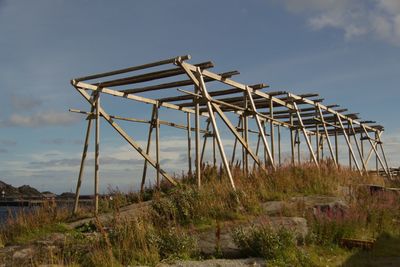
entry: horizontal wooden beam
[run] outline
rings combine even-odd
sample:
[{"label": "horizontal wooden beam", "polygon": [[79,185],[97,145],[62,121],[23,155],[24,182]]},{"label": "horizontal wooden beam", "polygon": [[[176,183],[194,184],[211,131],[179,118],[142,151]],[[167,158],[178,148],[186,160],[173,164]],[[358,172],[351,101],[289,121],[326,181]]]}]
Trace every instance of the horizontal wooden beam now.
[{"label": "horizontal wooden beam", "polygon": [[[209,95],[212,96],[218,96],[230,94],[234,94],[244,92],[241,90],[236,88],[233,88],[229,89],[214,91],[209,92]],[[180,96],[163,98],[159,99],[159,101],[164,102],[171,102],[187,100],[191,100],[195,98],[195,96],[191,95],[184,95]],[[264,84],[257,84],[250,86],[250,87],[256,90],[257,90],[268,87],[268,85]]]},{"label": "horizontal wooden beam", "polygon": [[[320,114],[315,112],[315,111],[313,112],[300,112],[302,118],[307,117],[311,117],[316,116],[317,113],[318,115]],[[274,112],[274,118],[279,119],[285,119],[290,118],[291,115],[290,114],[276,115]],[[347,109],[338,109],[334,111],[341,112],[345,112],[349,110]],[[327,114],[331,114],[330,112],[326,111],[322,112],[323,115]]]},{"label": "horizontal wooden beam", "polygon": [[334,115],[336,115],[345,120],[349,120],[350,122],[359,126],[363,125],[368,129],[372,131],[378,132],[382,130],[376,129],[375,129],[372,127],[361,123],[355,119],[350,118],[345,115],[342,114],[337,112],[334,110],[323,105],[319,103],[316,103],[311,100],[302,98],[296,95],[289,93],[288,96],[293,98],[294,99],[298,100],[302,100],[303,102],[314,106],[318,104],[321,109],[324,110],[331,112]]},{"label": "horizontal wooden beam", "polygon": [[[93,85],[96,85],[106,87],[110,87],[119,86],[137,83],[150,81],[158,79],[166,78],[184,74],[185,72],[180,68],[175,68],[171,69],[164,70],[133,76],[118,79],[100,82]],[[196,67],[200,67],[202,69],[211,68],[214,66],[212,62],[208,61],[209,62],[198,63],[200,64],[195,64]]]},{"label": "horizontal wooden beam", "polygon": [[[140,119],[134,118],[130,118],[112,115],[108,116],[113,119],[126,121],[133,122],[150,124],[155,123],[150,120]],[[173,127],[179,129],[188,130],[188,126],[180,124],[163,120],[159,120],[159,124],[168,126]],[[93,119],[95,118],[95,114],[91,112],[84,111],[76,109],[69,109],[70,112],[83,114],[88,115],[88,119]],[[201,129],[199,130],[201,133],[208,134],[212,134],[210,133],[212,132]],[[195,132],[195,128],[191,127],[190,130]]]},{"label": "horizontal wooden beam", "polygon": [[[109,88],[96,86],[94,85],[82,82],[78,82],[74,80],[70,81],[74,87],[95,91],[103,93],[136,101],[148,104],[156,105],[175,110],[179,110],[190,113],[195,113],[194,109],[180,107],[176,105],[169,103],[161,103],[158,101],[154,99],[144,97],[132,94],[126,94]],[[208,117],[208,115],[206,114],[202,114],[202,116]]]},{"label": "horizontal wooden beam", "polygon": [[[130,89],[120,90],[122,92],[131,94],[132,93],[139,93],[157,90],[181,87],[190,85],[194,85],[193,84],[192,80],[188,79],[190,80],[184,80],[166,83],[161,84],[142,87],[134,88]],[[221,73],[220,74],[221,76],[226,78],[230,78],[235,75],[239,75],[241,73],[239,72],[235,70],[236,71],[232,71]],[[204,80],[206,81],[204,82],[211,82],[215,80],[209,78]]]},{"label": "horizontal wooden beam", "polygon": [[89,80],[116,75],[125,73],[144,69],[158,66],[168,64],[172,64],[176,62],[177,61],[181,61],[188,60],[192,57],[189,55],[183,55],[185,56],[176,57],[164,60],[158,61],[151,63],[149,63],[142,65],[130,67],[102,73],[85,76],[73,79],[76,81],[84,81]]}]

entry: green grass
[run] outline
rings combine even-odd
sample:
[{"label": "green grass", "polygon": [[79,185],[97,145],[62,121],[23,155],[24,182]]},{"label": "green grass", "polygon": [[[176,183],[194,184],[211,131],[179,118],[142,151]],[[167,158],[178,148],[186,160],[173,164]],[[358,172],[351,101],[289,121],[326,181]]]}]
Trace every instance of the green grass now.
[{"label": "green grass", "polygon": [[[271,200],[288,200],[294,196],[321,195],[340,196],[339,186],[353,186],[360,183],[385,184],[381,177],[360,177],[358,173],[342,168],[338,170],[328,162],[319,169],[310,164],[293,167],[285,166],[266,173],[262,170],[257,170],[245,177],[238,168],[232,170],[237,190],[233,191],[226,175],[221,169],[206,166],[203,173],[202,187],[199,189],[191,176],[183,176],[179,187],[172,187],[164,182],[160,193],[150,188],[143,197],[138,194],[123,194],[115,189],[111,190],[114,201],[101,201],[101,211],[113,213],[113,219],[103,225],[98,220],[74,230],[67,230],[63,222],[70,220],[69,211],[48,208],[39,209],[31,214],[20,214],[15,218],[11,219],[6,227],[0,230],[0,244],[28,243],[54,232],[65,233],[66,238],[64,246],[53,261],[68,265],[97,266],[124,266],[141,264],[153,266],[160,262],[178,259],[199,259],[198,249],[196,244],[195,233],[215,228],[219,225],[235,226],[263,214],[261,203]],[[321,213],[314,214],[300,204],[284,208],[281,216],[306,215],[310,231],[305,244],[297,244],[293,238],[292,233],[282,229],[277,232],[262,227],[236,233],[236,243],[248,254],[265,257],[270,266],[333,266],[360,261],[370,258],[391,257],[397,255],[400,249],[398,244],[400,213],[400,201],[398,197],[377,194],[372,196],[367,192],[357,191],[345,214]],[[372,252],[342,249],[338,246],[341,237],[360,238],[378,238],[377,245]],[[121,207],[145,198],[152,200],[149,211],[134,218],[123,218],[119,215]]]}]

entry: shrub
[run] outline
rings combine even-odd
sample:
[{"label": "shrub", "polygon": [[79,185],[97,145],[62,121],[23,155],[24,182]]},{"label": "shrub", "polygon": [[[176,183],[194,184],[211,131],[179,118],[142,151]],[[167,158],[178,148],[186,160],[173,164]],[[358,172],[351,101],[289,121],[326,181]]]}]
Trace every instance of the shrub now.
[{"label": "shrub", "polygon": [[160,230],[159,232],[152,236],[152,243],[156,245],[161,259],[189,259],[196,255],[198,251],[197,240],[188,234],[177,228],[173,227],[164,230]]},{"label": "shrub", "polygon": [[285,266],[289,265],[298,266],[310,266],[310,262],[307,256],[297,247],[296,242],[295,235],[287,229],[281,228],[277,230],[272,229],[269,225],[262,225],[257,227],[253,226],[247,229],[242,227],[234,229],[233,234],[233,238],[236,245],[242,250],[245,255],[250,256],[262,257],[268,261],[268,263],[277,266]]},{"label": "shrub", "polygon": [[146,264],[153,265],[158,262],[159,258],[158,251],[156,245],[151,242],[151,239],[155,231],[149,223],[142,219],[129,220],[125,219],[114,224],[112,230],[108,236],[114,257],[121,263],[125,265],[136,264]]}]

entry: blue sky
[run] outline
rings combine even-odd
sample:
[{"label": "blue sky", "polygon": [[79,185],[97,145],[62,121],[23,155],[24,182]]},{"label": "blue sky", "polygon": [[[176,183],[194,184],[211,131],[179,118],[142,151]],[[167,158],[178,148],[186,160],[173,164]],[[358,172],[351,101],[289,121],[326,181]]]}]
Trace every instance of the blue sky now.
[{"label": "blue sky", "polygon": [[[0,0],[0,180],[16,185],[30,184],[40,189],[58,192],[73,190],[76,180],[85,124],[82,116],[68,113],[68,108],[88,109],[84,101],[68,83],[72,77],[130,66],[186,54],[192,54],[192,62],[214,61],[216,72],[238,70],[242,73],[235,80],[250,84],[264,82],[271,85],[271,90],[287,90],[295,93],[318,92],[328,103],[336,103],[360,114],[363,119],[374,120],[385,126],[384,140],[391,166],[399,166],[400,128],[398,116],[400,73],[400,0],[314,0],[186,1],[180,0],[160,1],[106,1],[40,0],[34,1]],[[103,123],[102,132],[102,152],[101,187],[104,192],[110,184],[126,190],[137,185],[143,161],[121,141],[119,137]],[[187,165],[182,159],[185,142],[171,130],[165,129],[162,133],[165,164],[178,173]],[[125,102],[125,109],[111,99],[107,107],[111,110],[117,108],[141,118],[149,116],[149,107]],[[143,143],[147,126],[127,127],[137,140]],[[83,192],[92,192],[92,165],[88,165]]]}]

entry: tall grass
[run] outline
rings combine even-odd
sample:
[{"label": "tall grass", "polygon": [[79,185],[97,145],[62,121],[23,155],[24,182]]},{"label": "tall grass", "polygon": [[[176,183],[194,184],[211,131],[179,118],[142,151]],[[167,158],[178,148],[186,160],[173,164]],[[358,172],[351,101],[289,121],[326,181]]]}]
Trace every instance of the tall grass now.
[{"label": "tall grass", "polygon": [[[336,169],[331,162],[325,162],[318,168],[308,163],[298,166],[282,166],[275,171],[256,169],[247,176],[236,166],[232,171],[237,190],[233,190],[223,169],[204,165],[202,176],[202,187],[198,188],[192,176],[182,176],[180,186],[172,187],[163,182],[160,192],[149,188],[144,196],[152,200],[148,213],[135,218],[120,217],[120,207],[144,198],[137,194],[124,195],[117,190],[112,190],[113,201],[102,201],[102,211],[113,212],[113,219],[104,225],[98,220],[94,222],[94,227],[82,227],[66,234],[66,241],[59,255],[59,261],[68,264],[80,264],[86,266],[125,266],[139,264],[154,265],[163,260],[176,259],[185,259],[197,257],[197,245],[191,231],[223,221],[236,221],[260,214],[262,210],[262,203],[268,200],[285,199],[300,195],[338,195],[340,186],[356,187],[358,183],[373,183],[384,184],[383,179],[379,177],[362,177],[357,173],[345,168]],[[353,202],[349,204],[349,211],[342,216],[334,214],[309,214],[308,220],[313,236],[313,242],[317,244],[335,244],[342,237],[362,234],[377,235],[383,231],[398,229],[400,207],[398,198],[382,196],[372,198],[368,193],[358,192]],[[22,213],[10,218],[7,225],[0,230],[0,240],[8,244],[17,243],[36,229],[48,229],[68,220],[69,210],[44,208],[35,209],[30,213]],[[308,260],[300,257],[297,249],[288,234],[282,231],[275,235],[267,229],[254,229],[243,234],[236,240],[241,244],[256,244],[263,249],[260,253],[266,257],[281,259],[287,257],[302,264]],[[277,243],[282,249],[291,248],[289,254],[275,254],[278,250],[268,251],[270,248],[262,247],[264,242],[270,242],[271,246]],[[94,228],[94,233],[85,233],[79,232]],[[364,229],[365,233],[360,233],[359,228]],[[33,236],[25,239],[30,241]]]},{"label": "tall grass", "polygon": [[10,213],[6,223],[0,227],[0,238],[4,245],[19,243],[26,243],[33,239],[44,235],[47,233],[59,231],[59,232],[63,232],[67,229],[62,224],[67,221],[70,215],[70,210],[64,207],[57,208],[45,202],[44,205],[40,207],[34,207],[27,209],[21,209],[15,214]]}]

